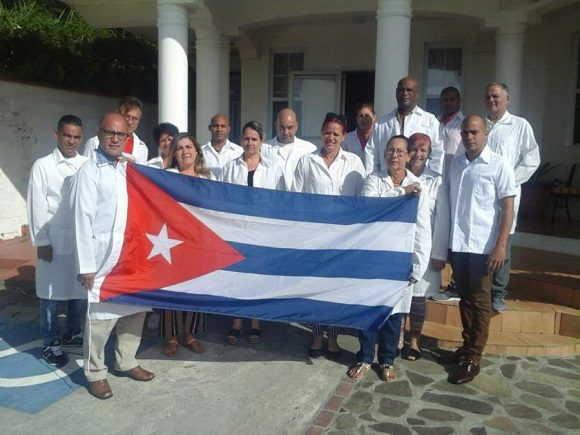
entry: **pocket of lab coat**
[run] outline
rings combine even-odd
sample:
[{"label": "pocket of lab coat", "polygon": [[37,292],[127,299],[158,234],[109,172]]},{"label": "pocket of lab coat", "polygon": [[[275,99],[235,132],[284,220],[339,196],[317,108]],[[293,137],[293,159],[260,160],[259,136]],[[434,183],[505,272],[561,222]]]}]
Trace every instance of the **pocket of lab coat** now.
[{"label": "pocket of lab coat", "polygon": [[72,254],[73,247],[72,232],[71,230],[66,229],[50,228],[50,234],[51,244],[53,251],[53,255],[68,255]]}]

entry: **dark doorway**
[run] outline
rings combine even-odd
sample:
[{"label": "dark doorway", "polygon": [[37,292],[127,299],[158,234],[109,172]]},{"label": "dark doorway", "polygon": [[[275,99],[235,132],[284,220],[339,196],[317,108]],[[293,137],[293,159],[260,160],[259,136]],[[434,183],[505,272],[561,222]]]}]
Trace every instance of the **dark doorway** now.
[{"label": "dark doorway", "polygon": [[344,92],[344,112],[347,118],[349,131],[356,129],[356,106],[361,102],[369,102],[373,103],[374,99],[375,81],[375,75],[374,71],[358,71],[354,72],[344,72],[343,81],[345,83]]}]

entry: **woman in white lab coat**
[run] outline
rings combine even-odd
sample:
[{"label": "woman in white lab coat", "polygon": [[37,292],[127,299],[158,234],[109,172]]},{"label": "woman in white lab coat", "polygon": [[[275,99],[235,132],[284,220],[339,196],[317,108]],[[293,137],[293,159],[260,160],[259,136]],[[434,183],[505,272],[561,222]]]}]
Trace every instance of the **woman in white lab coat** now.
[{"label": "woman in white lab coat", "polygon": [[[229,183],[253,187],[282,190],[286,190],[286,187],[282,170],[276,161],[264,158],[260,152],[265,133],[260,123],[256,121],[250,121],[243,126],[240,144],[244,151],[242,155],[226,164],[219,180]],[[242,318],[235,318],[231,328],[226,335],[226,341],[232,345],[239,342],[242,332]],[[252,345],[261,342],[261,332],[259,319],[251,319],[251,324],[248,333],[248,340]]]},{"label": "woman in white lab coat", "polygon": [[[293,191],[299,192],[332,195],[353,196],[358,196],[361,190],[364,176],[364,167],[360,157],[350,152],[344,151],[341,147],[346,135],[346,120],[344,116],[328,112],[322,125],[321,132],[323,145],[322,149],[311,154],[306,155],[301,158],[297,166],[292,187]],[[342,354],[337,341],[338,333],[338,328],[334,326],[327,326],[327,350],[326,355],[328,359],[335,360]],[[308,353],[311,358],[317,358],[323,356],[322,341],[323,325],[313,325],[312,340]]]}]

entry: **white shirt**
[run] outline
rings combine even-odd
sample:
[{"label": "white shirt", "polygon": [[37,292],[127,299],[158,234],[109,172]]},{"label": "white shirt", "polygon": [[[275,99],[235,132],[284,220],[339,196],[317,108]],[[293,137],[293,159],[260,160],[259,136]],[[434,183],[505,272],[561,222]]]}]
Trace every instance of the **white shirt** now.
[{"label": "white shirt", "polygon": [[[414,239],[414,249],[412,257],[412,269],[409,278],[413,278],[420,282],[428,266],[429,260],[429,256],[431,249],[431,226],[430,222],[428,201],[426,195],[420,194],[419,199]],[[390,176],[382,172],[369,174],[364,181],[362,196],[373,197],[388,197],[399,196],[399,189],[395,187]],[[405,293],[398,304],[393,309],[394,313],[409,313],[412,299],[414,286],[410,285],[406,287]],[[414,183],[421,183],[420,179],[414,176],[410,171],[406,170],[406,174],[400,186],[404,187]]]},{"label": "white shirt", "polygon": [[529,123],[523,118],[515,116],[506,111],[502,117],[494,124],[487,118],[488,135],[487,144],[491,150],[505,158],[514,170],[517,189],[517,193],[514,203],[514,221],[510,233],[514,234],[516,226],[521,194],[520,189],[520,185],[528,181],[540,164],[540,158],[539,147],[537,143],[532,129]]},{"label": "white shirt", "polygon": [[[118,162],[114,165],[101,150],[97,150],[94,157],[78,171],[73,180],[71,202],[75,219],[74,230],[74,235],[77,269],[79,274],[96,273],[102,268],[111,248],[113,237],[123,238],[123,234],[114,234],[115,228],[115,221],[119,214],[117,200],[119,189],[125,189],[126,171],[127,162]],[[144,307],[111,303],[90,303],[89,307],[91,318],[101,320],[117,318],[148,310]]]},{"label": "white shirt", "polygon": [[352,153],[344,151],[340,149],[338,155],[328,168],[321,155],[320,151],[310,154],[304,155],[299,161],[296,170],[291,190],[297,192],[332,195],[349,196],[359,196],[362,188],[364,173],[364,167],[359,157]]},{"label": "white shirt", "polygon": [[154,167],[160,169],[165,169],[164,166],[164,162],[162,157],[161,156],[157,156],[147,161],[147,166]]},{"label": "white shirt", "polygon": [[[137,163],[143,165],[147,164],[148,156],[149,151],[147,145],[133,132],[133,153],[123,153],[123,155],[130,157]],[[83,155],[91,159],[95,160],[95,153],[99,146],[99,141],[98,136],[94,136],[89,139],[85,144],[83,152]]]},{"label": "white shirt", "polygon": [[240,146],[228,140],[219,152],[211,145],[211,141],[202,146],[202,150],[205,161],[205,166],[212,172],[216,179],[220,179],[222,170],[227,163],[239,157],[243,152],[243,148]]},{"label": "white shirt", "polygon": [[76,279],[76,271],[73,250],[73,242],[72,219],[69,202],[72,177],[88,159],[80,154],[70,158],[65,158],[59,149],[55,148],[52,153],[37,160],[32,167],[29,182],[27,196],[27,210],[30,229],[30,236],[33,246],[51,246],[53,255],[51,263],[37,259],[36,274],[36,290],[38,297],[45,299],[61,300],[78,299],[86,299],[87,295],[85,291]]},{"label": "white shirt", "polygon": [[317,149],[316,145],[315,145],[310,142],[295,137],[294,142],[287,144],[279,142],[277,136],[263,143],[261,150],[261,154],[266,158],[277,161],[284,174],[286,186],[291,187],[298,162],[302,156],[315,152]]},{"label": "white shirt", "polygon": [[[428,265],[431,248],[431,227],[429,205],[429,200],[428,196],[422,193],[419,197],[415,235],[415,239],[413,257],[413,267],[410,276],[418,281],[421,279]],[[400,195],[400,190],[394,186],[393,182],[390,176],[385,173],[381,172],[369,174],[364,181],[362,196],[369,197],[395,197]],[[424,188],[420,179],[413,175],[410,171],[406,170],[406,175],[400,185],[402,187],[408,186],[414,183],[419,183]]]},{"label": "white shirt", "polygon": [[431,114],[416,106],[404,119],[404,131],[401,131],[401,126],[397,118],[398,109],[395,109],[391,112],[381,117],[375,124],[372,135],[365,148],[365,163],[366,173],[377,172],[385,169],[384,153],[388,140],[395,135],[403,135],[408,138],[415,133],[424,133],[430,137],[432,144],[432,148],[431,157],[428,163],[429,167],[436,172],[441,174],[443,169],[443,146],[440,136],[440,130],[439,121]]},{"label": "white shirt", "polygon": [[440,136],[443,143],[444,153],[446,155],[451,155],[455,156],[465,152],[462,144],[461,131],[461,125],[464,118],[462,111],[458,111],[448,122],[444,124],[441,121],[442,117],[440,117]]},{"label": "white shirt", "polygon": [[499,235],[500,200],[507,197],[515,196],[517,192],[514,173],[508,162],[486,146],[478,157],[470,162],[465,154],[454,159],[451,164],[448,178],[440,190],[435,221],[432,258],[446,261],[448,251],[481,254],[488,254],[493,250]]},{"label": "white shirt", "polygon": [[[341,145],[343,150],[354,153],[360,158],[364,166],[365,162],[365,153],[364,148],[361,147],[361,143],[357,133],[357,129],[348,133],[345,138]],[[365,145],[366,148],[366,142]]]},{"label": "white shirt", "polygon": [[[281,190],[286,190],[286,187],[282,171],[277,162],[262,157],[254,173],[253,183],[253,187]],[[247,186],[248,176],[248,168],[244,160],[243,155],[228,163],[223,168],[221,181],[229,183]]]}]

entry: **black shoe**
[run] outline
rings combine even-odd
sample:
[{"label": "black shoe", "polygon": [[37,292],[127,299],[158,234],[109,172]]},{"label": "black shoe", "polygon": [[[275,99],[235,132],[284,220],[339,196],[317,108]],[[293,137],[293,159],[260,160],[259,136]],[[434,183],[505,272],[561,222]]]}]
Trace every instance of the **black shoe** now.
[{"label": "black shoe", "polygon": [[462,358],[462,354],[458,348],[455,352],[440,356],[438,359],[438,362],[443,365],[449,365],[458,364]]},{"label": "black shoe", "polygon": [[342,355],[342,351],[340,348],[336,351],[333,351],[327,350],[326,354],[326,358],[329,360],[334,361],[338,360]]},{"label": "black shoe", "polygon": [[309,348],[308,351],[309,358],[316,359],[323,357],[323,350],[321,349],[315,349]]},{"label": "black shoe", "polygon": [[462,360],[457,366],[451,373],[448,378],[448,382],[455,384],[463,384],[471,381],[479,374],[480,370],[480,365],[472,360]]},{"label": "black shoe", "polygon": [[68,355],[62,351],[60,341],[57,340],[49,346],[45,346],[43,350],[43,357],[46,362],[52,366],[61,367],[67,364],[69,360]]},{"label": "black shoe", "polygon": [[83,336],[82,331],[81,333],[75,334],[71,336],[64,336],[62,341],[63,341],[62,345],[65,346],[83,346]]}]

